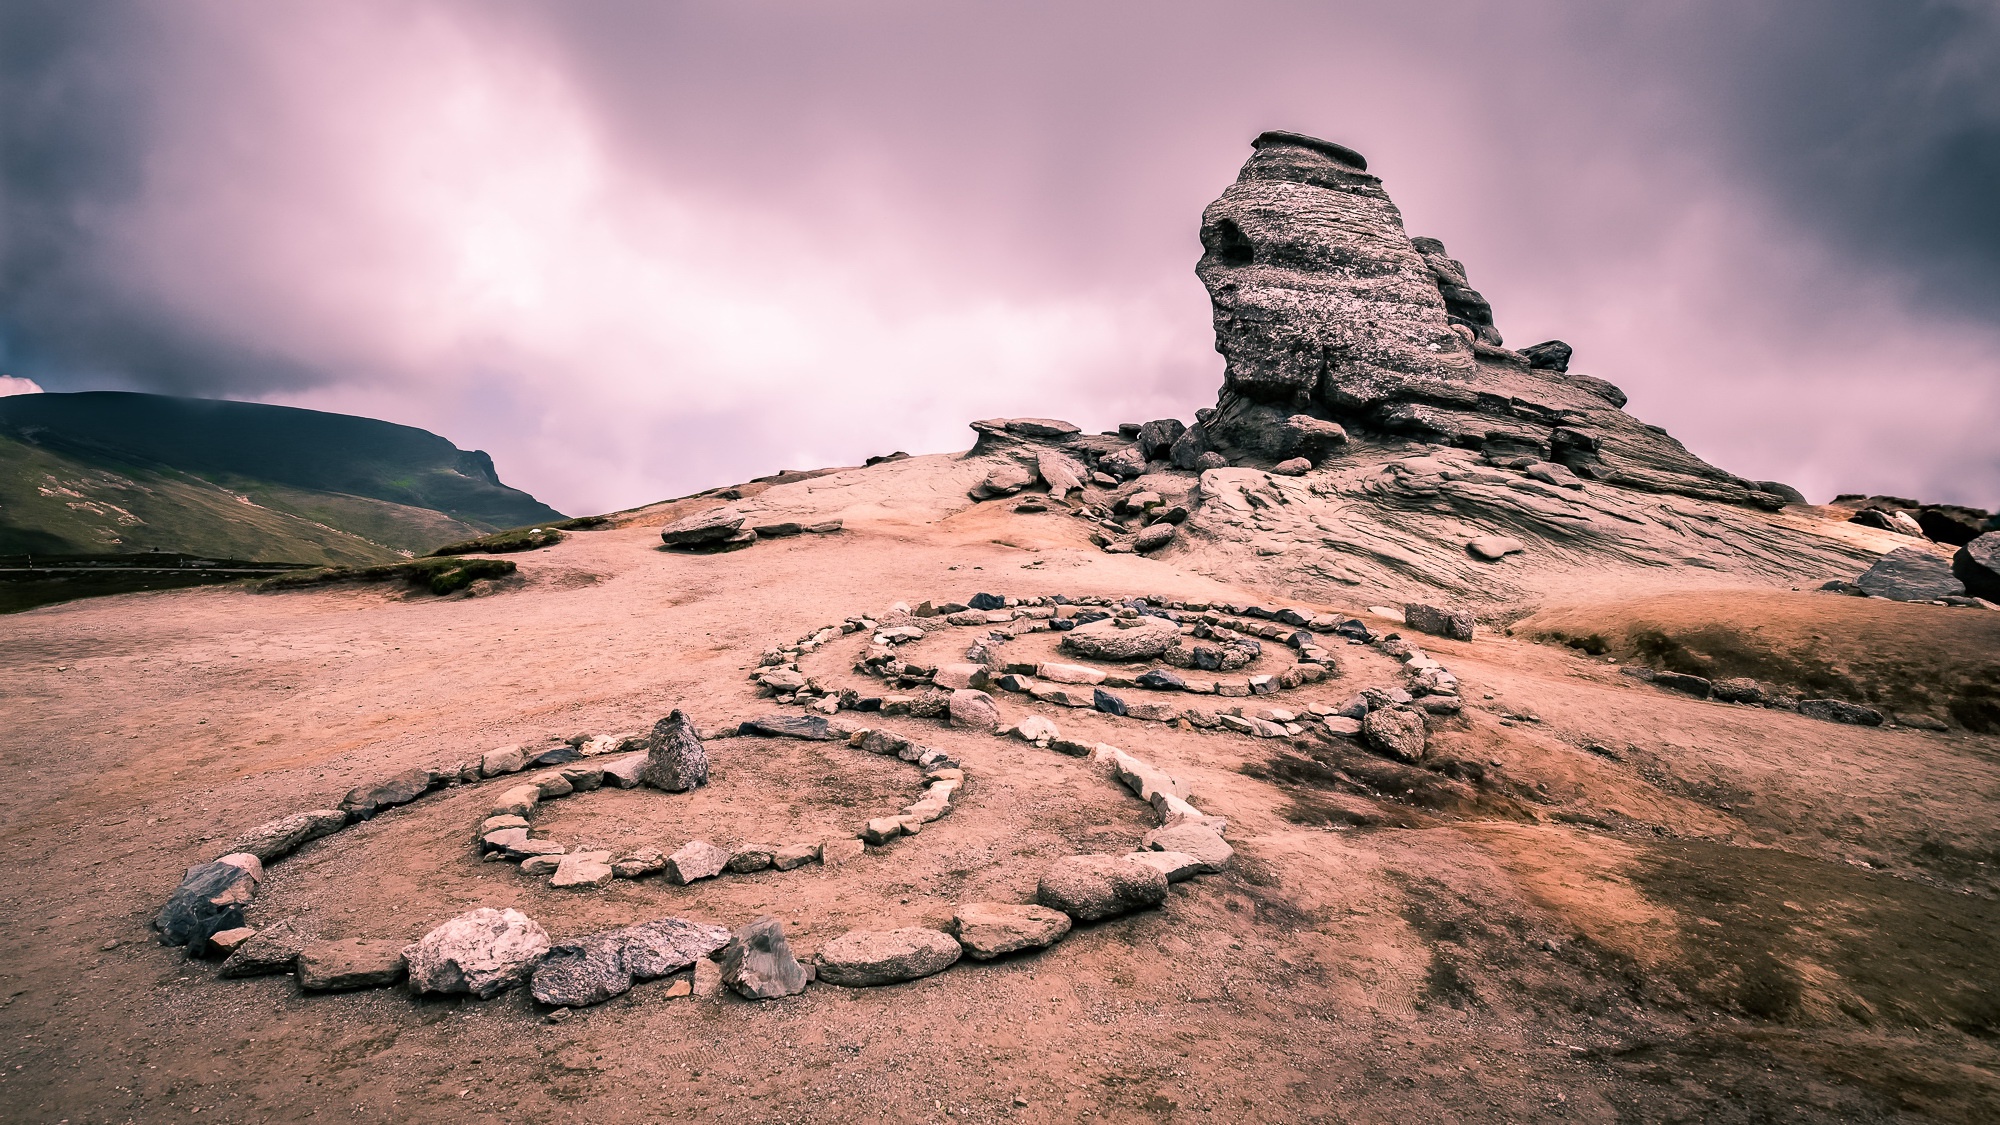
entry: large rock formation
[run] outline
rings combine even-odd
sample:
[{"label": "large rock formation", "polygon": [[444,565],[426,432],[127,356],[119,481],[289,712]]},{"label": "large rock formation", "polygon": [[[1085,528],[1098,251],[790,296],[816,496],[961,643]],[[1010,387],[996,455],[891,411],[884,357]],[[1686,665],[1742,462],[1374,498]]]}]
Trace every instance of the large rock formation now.
[{"label": "large rock formation", "polygon": [[1586,480],[1772,509],[1783,506],[1787,492],[1733,476],[1699,460],[1666,434],[1621,412],[1626,397],[1610,383],[1568,372],[1569,348],[1554,341],[1531,348],[1532,356],[1503,349],[1490,307],[1438,241],[1407,236],[1398,210],[1359,155],[1341,146],[1292,133],[1268,132],[1259,136],[1237,180],[1203,214],[1199,276],[1212,297],[1217,349],[1227,360],[1219,404],[1196,427],[1199,439],[1236,457],[1273,462],[1302,454],[1303,427],[1318,418],[1367,434],[1406,437],[1478,451],[1495,464],[1549,461]]}]

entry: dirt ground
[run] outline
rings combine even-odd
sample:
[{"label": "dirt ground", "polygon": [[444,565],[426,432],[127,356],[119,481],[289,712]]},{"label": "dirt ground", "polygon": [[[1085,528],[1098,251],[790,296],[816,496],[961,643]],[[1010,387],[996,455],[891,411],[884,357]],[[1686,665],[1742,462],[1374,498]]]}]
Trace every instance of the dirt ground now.
[{"label": "dirt ground", "polygon": [[[1462,679],[1467,714],[1437,724],[1433,769],[1411,770],[1340,745],[1168,728],[1000,698],[1008,719],[1039,709],[1073,736],[1115,743],[1192,780],[1196,803],[1228,818],[1238,860],[1228,872],[1176,885],[1164,909],[1085,928],[1046,952],[875,990],[817,985],[786,1001],[668,999],[661,981],[552,1025],[527,995],[417,1002],[400,990],[303,996],[289,977],[231,980],[150,941],[148,923],[183,871],[253,824],[337,801],[351,786],[505,744],[638,729],[677,706],[708,726],[772,711],[744,679],[766,647],[901,599],[1064,593],[1270,600],[1142,558],[1080,550],[1065,525],[997,535],[986,511],[925,532],[886,522],[709,557],[659,552],[655,517],[519,556],[520,576],[449,599],[352,588],[272,594],[212,588],[101,599],[0,617],[0,830],[8,874],[0,888],[0,1117],[11,1122],[1265,1121],[1974,1122],[2000,1120],[2000,739],[1965,730],[1864,729],[1674,695],[1619,673],[1603,656],[1501,633],[1424,646]],[[475,905],[519,907],[561,939],[670,914],[734,926],[766,912],[783,920],[802,954],[849,928],[944,924],[961,900],[1028,900],[1042,865],[1064,853],[1128,847],[1152,823],[1144,808],[1077,759],[908,717],[882,722],[959,755],[973,780],[953,815],[850,864],[673,886],[657,878],[564,892],[477,857],[469,835],[491,790],[450,789],[311,845],[274,866],[250,916],[323,936],[409,939]],[[537,823],[566,844],[786,843],[843,831],[914,796],[910,766],[821,744],[745,738],[712,742],[713,784],[687,799],[633,789],[558,801]],[[1840,626],[1860,649],[1923,644],[1942,609],[1872,605]],[[1378,653],[1348,647],[1341,677],[1295,696],[1328,700],[1394,681]],[[853,637],[807,658],[809,674],[859,688]],[[1807,617],[1838,598],[1779,592],[1730,603],[1753,618],[1782,596]],[[1567,606],[1575,621],[1629,621],[1629,610]],[[923,640],[934,660],[966,636]]]}]

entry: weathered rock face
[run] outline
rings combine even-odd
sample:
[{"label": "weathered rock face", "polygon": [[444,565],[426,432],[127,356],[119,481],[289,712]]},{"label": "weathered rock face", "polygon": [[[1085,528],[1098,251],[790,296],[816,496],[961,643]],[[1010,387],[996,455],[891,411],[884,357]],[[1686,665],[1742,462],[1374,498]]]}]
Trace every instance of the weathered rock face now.
[{"label": "weathered rock face", "polygon": [[295,814],[251,829],[233,843],[229,850],[255,855],[260,861],[268,863],[287,855],[309,841],[328,835],[343,828],[347,822],[347,814],[341,810],[319,809]]},{"label": "weathered rock face", "polygon": [[340,991],[390,986],[401,979],[405,970],[402,942],[374,939],[350,939],[309,946],[298,955],[296,965],[299,986],[306,991]]},{"label": "weathered rock face", "polygon": [[486,1000],[524,981],[550,947],[549,936],[539,924],[514,909],[478,908],[442,924],[402,951],[413,995],[467,993]]},{"label": "weathered rock face", "polygon": [[1203,214],[1199,276],[1212,297],[1217,350],[1226,358],[1224,385],[1214,412],[1188,433],[1207,446],[1273,462],[1301,455],[1316,460],[1300,422],[1331,421],[1364,431],[1475,449],[1495,458],[1536,458],[1559,463],[1584,479],[1775,509],[1785,496],[1707,465],[1670,438],[1620,412],[1626,397],[1609,383],[1568,372],[1568,347],[1538,344],[1534,357],[1503,350],[1490,307],[1438,241],[1407,236],[1398,210],[1359,155],[1338,145],[1287,132],[1260,135],[1237,180]]}]

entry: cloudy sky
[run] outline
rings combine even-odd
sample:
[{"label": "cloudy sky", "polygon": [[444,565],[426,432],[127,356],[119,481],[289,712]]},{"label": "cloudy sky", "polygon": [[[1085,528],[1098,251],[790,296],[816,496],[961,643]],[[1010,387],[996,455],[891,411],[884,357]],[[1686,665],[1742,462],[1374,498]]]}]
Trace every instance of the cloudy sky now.
[{"label": "cloudy sky", "polygon": [[1576,346],[1575,368],[1625,386],[1634,411],[1732,472],[1796,483],[1816,499],[1852,490],[2000,505],[2000,7],[1987,0],[1533,0],[1277,3],[513,2],[269,3],[10,0],[0,11],[0,373],[54,390],[133,389],[305,405],[417,424],[494,454],[505,479],[574,514],[614,509],[761,473],[969,445],[971,418],[1037,413],[1101,428],[1211,405],[1221,375],[1195,264],[1199,210],[1229,183],[1259,130],[1293,128],[1357,147],[1385,179],[1414,233],[1440,237],[1491,301],[1510,344],[1560,337]]}]

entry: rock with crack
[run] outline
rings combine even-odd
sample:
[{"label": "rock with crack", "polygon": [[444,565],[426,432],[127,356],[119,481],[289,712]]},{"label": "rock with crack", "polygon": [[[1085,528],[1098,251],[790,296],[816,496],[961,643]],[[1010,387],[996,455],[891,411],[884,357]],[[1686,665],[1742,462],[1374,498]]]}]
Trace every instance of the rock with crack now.
[{"label": "rock with crack", "polygon": [[1069,932],[1073,924],[1068,914],[1045,906],[992,903],[968,903],[957,907],[952,924],[952,931],[967,955],[977,960],[988,960],[1006,955],[1044,948],[1057,942]]},{"label": "rock with crack", "polygon": [[741,724],[741,734],[791,738],[809,741],[832,741],[846,738],[845,734],[833,729],[824,716],[812,714],[778,714],[751,719]]},{"label": "rock with crack", "polygon": [[611,853],[607,851],[583,851],[568,853],[562,856],[551,876],[549,886],[559,889],[585,889],[601,887],[611,883],[616,874],[611,862]]},{"label": "rock with crack", "polygon": [[997,731],[1002,723],[997,704],[987,692],[967,688],[953,691],[949,701],[949,718],[952,726],[991,733]]},{"label": "rock with crack", "polygon": [[1214,831],[1198,824],[1183,823],[1149,831],[1141,840],[1143,848],[1156,852],[1176,852],[1194,857],[1203,873],[1220,872],[1233,856],[1233,848]]},{"label": "rock with crack", "polygon": [[1039,880],[1036,899],[1041,905],[1061,911],[1080,923],[1095,922],[1159,905],[1166,900],[1168,882],[1159,870],[1132,861],[1121,855],[1090,854],[1066,857],[1052,864]]},{"label": "rock with crack", "polygon": [[783,998],[803,992],[808,983],[806,970],[792,953],[781,922],[769,916],[763,916],[735,931],[720,958],[721,982],[747,999],[760,1000]]},{"label": "rock with crack", "polygon": [[525,981],[551,945],[546,931],[532,919],[512,908],[501,910],[482,907],[447,921],[401,951],[412,995],[467,993],[484,1001]]},{"label": "rock with crack", "polygon": [[667,547],[679,549],[697,549],[712,548],[732,542],[741,536],[745,515],[730,508],[724,507],[691,516],[668,525],[661,531],[661,539]]},{"label": "rock with crack", "polygon": [[1455,640],[1468,641],[1473,639],[1475,631],[1475,621],[1472,614],[1460,611],[1451,611],[1420,603],[1407,603],[1404,608],[1404,619],[1407,626],[1422,632]]},{"label": "rock with crack", "polygon": [[654,725],[641,778],[647,785],[672,792],[682,792],[704,785],[708,778],[708,765],[705,749],[694,723],[677,708]]},{"label": "rock with crack", "polygon": [[878,986],[918,979],[944,971],[961,957],[961,944],[948,934],[918,926],[884,931],[852,930],[824,944],[815,957],[818,981],[852,987]]}]

